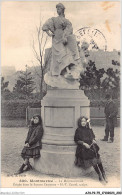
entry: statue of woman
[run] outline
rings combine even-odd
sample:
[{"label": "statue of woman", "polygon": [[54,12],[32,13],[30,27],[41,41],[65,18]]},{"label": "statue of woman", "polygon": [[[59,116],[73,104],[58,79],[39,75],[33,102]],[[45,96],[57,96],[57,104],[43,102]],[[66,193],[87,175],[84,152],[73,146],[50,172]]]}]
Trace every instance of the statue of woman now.
[{"label": "statue of woman", "polygon": [[84,72],[84,67],[80,57],[80,53],[78,49],[78,41],[77,43],[74,33],[73,35],[73,30],[71,22],[67,19],[66,20],[64,13],[65,9],[64,4],[60,3],[56,5],[58,15],[57,17],[53,17],[47,20],[45,24],[43,25],[42,30],[46,32],[48,36],[52,37],[52,54],[50,68],[50,72],[46,73],[44,78],[46,83],[51,86],[53,87],[74,89],[79,88],[79,82],[78,80],[80,77],[81,72]]},{"label": "statue of woman", "polygon": [[51,65],[50,69],[52,76],[59,76],[65,68],[67,68],[77,64],[80,63],[79,59],[80,59],[79,55],[78,48],[76,40],[75,35],[73,35],[73,30],[71,22],[67,19],[65,17],[64,12],[65,8],[63,4],[61,3],[60,3],[56,5],[57,11],[57,12],[59,16],[48,19],[44,25],[43,24],[42,30],[47,32],[46,33],[51,37],[52,37],[52,58]]}]

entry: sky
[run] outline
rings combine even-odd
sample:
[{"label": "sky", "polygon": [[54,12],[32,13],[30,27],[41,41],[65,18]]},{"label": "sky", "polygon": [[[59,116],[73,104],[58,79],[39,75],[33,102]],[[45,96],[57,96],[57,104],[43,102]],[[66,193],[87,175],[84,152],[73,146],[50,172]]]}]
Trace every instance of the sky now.
[{"label": "sky", "polygon": [[[36,65],[36,62],[32,48],[33,38],[35,41],[35,45],[37,48],[36,41],[36,26],[39,26],[40,20],[44,23],[48,19],[52,17],[57,17],[56,7],[56,3],[60,3],[55,1],[51,2],[37,1],[3,1],[1,4],[1,66],[15,66],[16,70],[20,70],[25,69],[26,64],[29,66]],[[107,50],[112,51],[113,49],[120,50],[120,34],[121,30],[120,17],[120,2],[112,2],[114,1],[108,2],[100,2],[72,1],[70,2],[62,1],[65,7],[65,17],[70,20],[73,26],[74,34],[79,28],[89,27],[93,29],[97,29],[101,31],[104,35],[107,41]],[[50,38],[46,47],[52,46]]]}]

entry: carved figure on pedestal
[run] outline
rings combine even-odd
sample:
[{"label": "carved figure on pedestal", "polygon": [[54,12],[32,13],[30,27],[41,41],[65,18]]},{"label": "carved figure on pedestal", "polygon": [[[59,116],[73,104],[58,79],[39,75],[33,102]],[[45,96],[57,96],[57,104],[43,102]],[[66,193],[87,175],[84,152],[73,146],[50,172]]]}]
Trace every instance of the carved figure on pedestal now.
[{"label": "carved figure on pedestal", "polygon": [[[84,67],[80,57],[80,53],[78,49],[78,44],[76,40],[74,33],[73,35],[73,30],[71,22],[67,19],[65,17],[64,12],[65,8],[63,4],[60,3],[56,5],[57,11],[57,12],[59,16],[48,19],[44,25],[43,24],[42,30],[46,32],[51,38],[52,36],[52,55],[50,67],[50,71],[45,75],[45,82],[49,85],[53,87],[64,88],[69,88],[74,89],[72,88],[78,89],[79,87],[79,82],[78,80],[80,76],[80,74],[84,72],[85,67]],[[85,59],[85,54],[84,57]]]}]

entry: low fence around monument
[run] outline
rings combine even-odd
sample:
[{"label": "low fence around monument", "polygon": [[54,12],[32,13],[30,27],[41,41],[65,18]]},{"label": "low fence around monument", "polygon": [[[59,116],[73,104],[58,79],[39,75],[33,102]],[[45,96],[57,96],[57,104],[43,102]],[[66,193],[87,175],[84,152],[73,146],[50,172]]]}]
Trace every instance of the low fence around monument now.
[{"label": "low fence around monument", "polygon": [[[103,126],[105,124],[105,120],[104,107],[90,107],[90,114],[91,124],[94,125],[99,125]],[[29,124],[30,120],[34,115],[39,114],[40,116],[41,112],[41,108],[32,108],[28,107],[26,110],[26,124]],[[120,124],[120,108],[118,111],[117,121],[116,122],[116,126],[119,126]]]}]

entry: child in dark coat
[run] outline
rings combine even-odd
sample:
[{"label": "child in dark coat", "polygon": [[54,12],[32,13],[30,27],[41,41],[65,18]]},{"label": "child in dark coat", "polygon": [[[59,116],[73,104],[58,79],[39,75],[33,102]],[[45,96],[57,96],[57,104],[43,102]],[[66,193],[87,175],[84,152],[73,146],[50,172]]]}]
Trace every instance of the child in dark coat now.
[{"label": "child in dark coat", "polygon": [[24,162],[16,174],[19,174],[23,172],[25,167],[26,166],[25,172],[26,171],[27,171],[33,168],[32,167],[30,164],[29,159],[32,158],[39,158],[40,156],[40,150],[42,147],[41,138],[42,140],[43,133],[42,120],[40,116],[39,115],[35,115],[31,120],[31,126],[30,124],[29,129],[26,140],[25,141],[25,145],[21,153],[21,155],[24,160]]},{"label": "child in dark coat", "polygon": [[93,166],[95,170],[99,177],[100,182],[101,181],[103,176],[103,178],[107,183],[107,180],[100,157],[99,152],[98,154],[99,148],[95,140],[95,136],[92,130],[88,121],[88,118],[83,116],[84,117],[80,117],[78,121],[78,128],[77,128],[75,133],[74,140],[76,143],[77,144],[76,155],[75,165],[81,167],[85,169],[91,166]]}]

